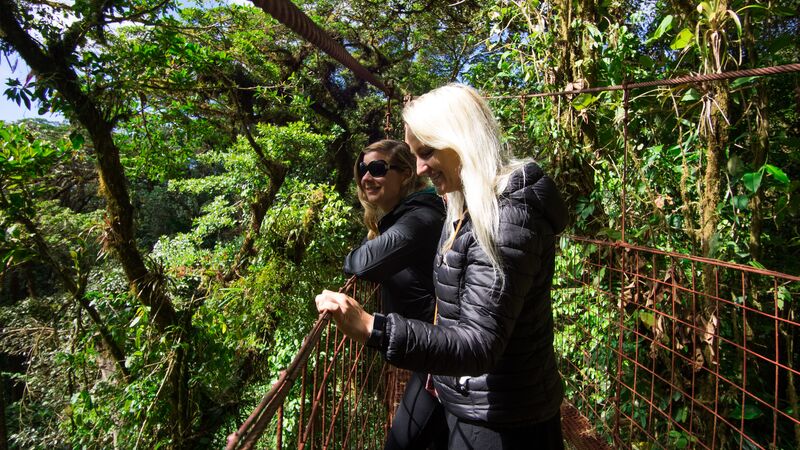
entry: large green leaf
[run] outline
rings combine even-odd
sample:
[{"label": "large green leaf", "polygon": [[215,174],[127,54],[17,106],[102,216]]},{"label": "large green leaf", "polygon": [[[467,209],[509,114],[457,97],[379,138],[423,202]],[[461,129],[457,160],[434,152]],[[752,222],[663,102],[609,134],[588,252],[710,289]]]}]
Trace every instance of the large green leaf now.
[{"label": "large green leaf", "polygon": [[762,167],[771,175],[772,175],[775,180],[782,184],[788,184],[790,180],[784,171],[777,167],[770,164],[766,164]]},{"label": "large green leaf", "polygon": [[674,18],[672,15],[668,15],[664,17],[652,36],[648,39],[646,43],[648,43],[657,40],[667,32],[672,29]]},{"label": "large green leaf", "polygon": [[760,78],[756,76],[752,76],[750,77],[746,77],[738,78],[732,82],[731,83],[729,88],[734,89],[750,83],[754,80],[758,78]]},{"label": "large green leaf", "polygon": [[691,43],[694,38],[693,32],[687,28],[683,28],[678,34],[671,43],[670,48],[673,50],[682,50],[686,48]]},{"label": "large green leaf", "polygon": [[686,92],[681,98],[682,103],[683,102],[691,102],[698,101],[701,97],[699,93],[696,89],[692,88],[691,88],[686,91]]},{"label": "large green leaf", "polygon": [[597,101],[599,97],[589,94],[580,94],[572,101],[572,105],[576,110],[580,111],[587,108]]},{"label": "large green leaf", "polygon": [[738,195],[731,198],[731,203],[734,208],[738,210],[743,210],[747,208],[749,201],[748,195]]},{"label": "large green leaf", "polygon": [[756,172],[745,173],[742,178],[744,186],[751,192],[755,192],[759,189],[763,176],[763,172],[758,171]]},{"label": "large green leaf", "polygon": [[728,415],[729,418],[734,419],[741,419],[750,420],[757,419],[765,414],[755,405],[751,403],[746,403],[743,409],[741,405],[737,405],[735,409]]}]

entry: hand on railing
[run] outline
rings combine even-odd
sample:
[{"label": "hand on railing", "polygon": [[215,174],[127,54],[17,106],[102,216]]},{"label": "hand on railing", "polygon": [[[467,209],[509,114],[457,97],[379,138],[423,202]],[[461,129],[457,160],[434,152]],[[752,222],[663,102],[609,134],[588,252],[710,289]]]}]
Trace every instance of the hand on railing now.
[{"label": "hand on railing", "polygon": [[317,310],[322,314],[330,312],[337,326],[345,335],[363,345],[367,340],[372,332],[374,320],[374,316],[366,312],[360,304],[353,298],[344,294],[327,290],[323,290],[315,299]]},{"label": "hand on railing", "polygon": [[[226,450],[251,450],[265,431],[270,430],[268,446],[278,448],[324,448],[334,441],[343,448],[376,448],[382,445],[389,411],[383,404],[376,404],[371,399],[384,397],[385,390],[384,363],[378,354],[374,352],[365,355],[364,347],[343,337],[330,323],[332,317],[341,329],[349,323],[362,324],[346,333],[370,336],[373,317],[353,298],[359,298],[367,308],[374,308],[381,304],[378,285],[351,277],[338,293],[324,290],[316,299],[321,313],[288,367],[280,373],[278,379],[238,430],[228,436]],[[284,433],[283,416],[285,407],[292,418],[292,431]],[[286,406],[292,386],[297,386],[291,405]]]}]

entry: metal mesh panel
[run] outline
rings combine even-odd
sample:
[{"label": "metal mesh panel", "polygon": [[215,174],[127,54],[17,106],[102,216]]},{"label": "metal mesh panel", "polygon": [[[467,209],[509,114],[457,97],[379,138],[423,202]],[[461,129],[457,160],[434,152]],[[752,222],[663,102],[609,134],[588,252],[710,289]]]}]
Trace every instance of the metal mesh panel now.
[{"label": "metal mesh panel", "polygon": [[799,426],[796,383],[800,359],[794,349],[800,330],[796,317],[800,281],[798,277],[735,264],[630,245],[575,237],[563,238],[553,294],[557,352],[570,400],[614,446],[620,448],[797,449]]}]

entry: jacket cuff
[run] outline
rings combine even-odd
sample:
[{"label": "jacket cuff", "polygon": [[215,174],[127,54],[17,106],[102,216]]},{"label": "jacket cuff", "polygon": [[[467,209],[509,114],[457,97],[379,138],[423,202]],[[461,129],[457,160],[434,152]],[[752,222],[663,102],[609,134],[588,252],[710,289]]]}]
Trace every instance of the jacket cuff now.
[{"label": "jacket cuff", "polygon": [[385,315],[376,312],[374,315],[373,328],[370,335],[365,344],[366,346],[377,350],[383,353],[385,352],[388,346],[388,341],[386,333],[386,327],[387,319]]}]

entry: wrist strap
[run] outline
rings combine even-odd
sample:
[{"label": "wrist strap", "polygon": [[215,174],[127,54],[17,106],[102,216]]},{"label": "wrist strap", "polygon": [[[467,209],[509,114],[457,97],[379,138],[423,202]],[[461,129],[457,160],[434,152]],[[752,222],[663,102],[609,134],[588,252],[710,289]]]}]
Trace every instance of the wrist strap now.
[{"label": "wrist strap", "polygon": [[368,339],[365,344],[366,346],[380,351],[384,351],[387,343],[385,342],[387,318],[383,314],[375,313],[374,315],[373,328]]}]

